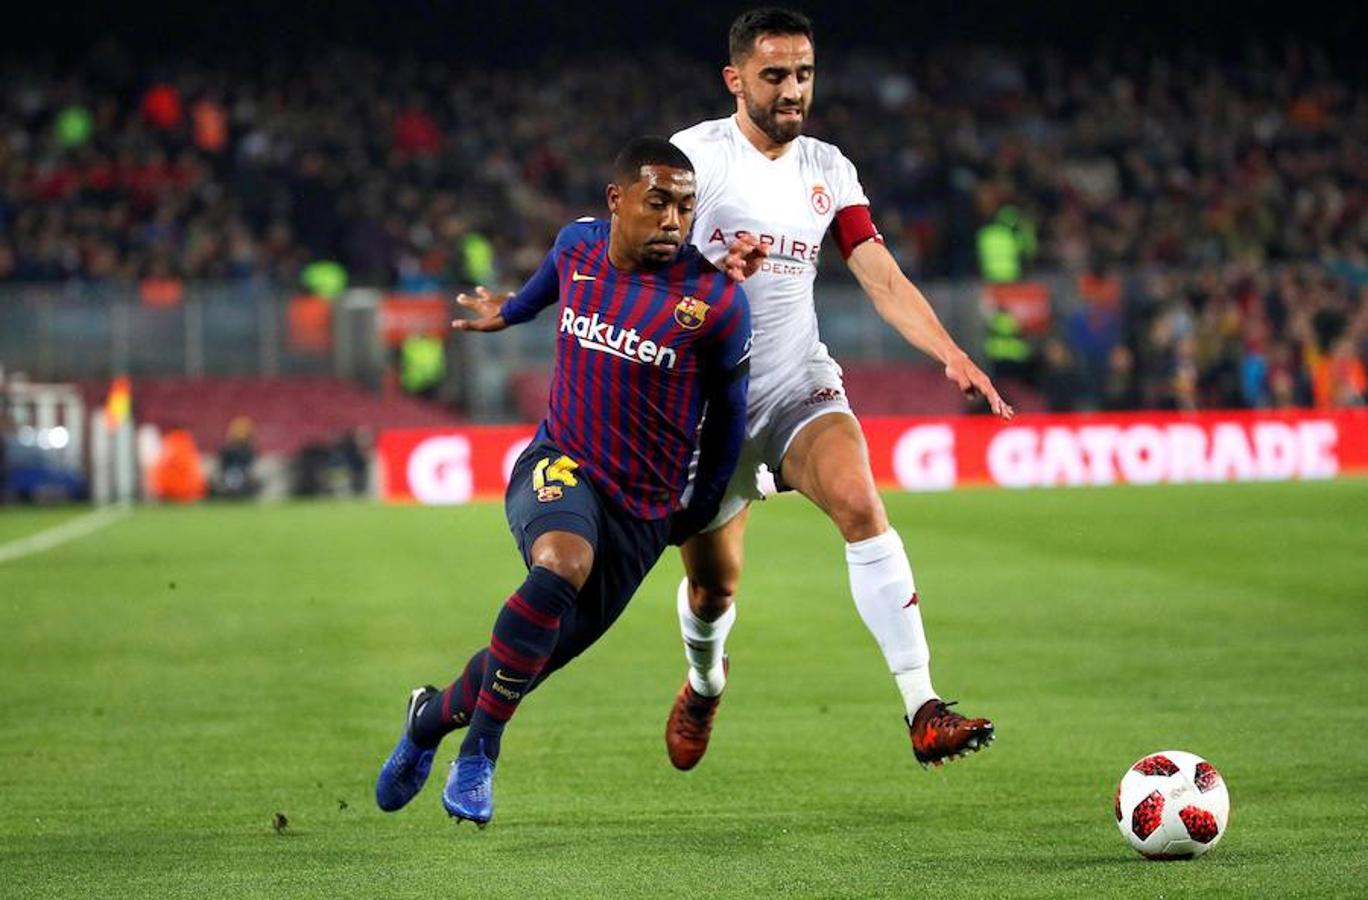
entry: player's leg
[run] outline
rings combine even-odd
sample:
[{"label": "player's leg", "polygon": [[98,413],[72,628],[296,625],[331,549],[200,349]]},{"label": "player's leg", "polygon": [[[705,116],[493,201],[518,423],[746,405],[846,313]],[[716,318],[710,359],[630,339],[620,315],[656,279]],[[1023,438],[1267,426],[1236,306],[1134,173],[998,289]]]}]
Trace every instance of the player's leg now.
[{"label": "player's leg", "polygon": [[[513,470],[505,504],[510,526],[529,571],[526,579],[501,607],[488,645],[469,659],[461,675],[443,692],[430,687],[416,689],[411,695],[400,740],[382,768],[377,785],[377,800],[382,809],[393,810],[405,805],[425,783],[439,741],[450,732],[469,723],[476,737],[471,747],[463,747],[462,756],[475,754],[487,784],[497,758],[502,730],[524,692],[516,685],[532,682],[554,645],[557,620],[573,605],[577,592],[592,569],[600,519],[598,501],[589,485],[573,475],[574,464],[553,447],[540,443],[528,447]],[[501,679],[501,673],[523,682]]]},{"label": "player's leg", "polygon": [[640,585],[667,545],[669,524],[668,519],[653,521],[640,520],[620,510],[605,507],[596,565],[580,592],[574,608],[563,618],[554,650],[538,677],[527,690],[536,689],[557,671],[582,654],[608,632],[627,607]]},{"label": "player's leg", "polygon": [[[601,508],[593,560],[576,557],[591,567],[559,572],[576,589],[570,603],[559,614],[549,607],[537,607],[533,616],[510,600],[494,629],[485,682],[468,732],[443,793],[443,805],[451,816],[485,825],[493,816],[492,784],[494,765],[488,740],[497,738],[519,702],[546,678],[597,641],[618,618],[667,543],[669,520],[642,521],[606,506]],[[533,574],[543,568],[555,569],[557,557],[567,559],[564,551],[549,552],[545,535],[535,541],[532,552]],[[508,616],[524,619],[520,622],[505,621]],[[573,545],[565,544],[563,550],[573,551]]]},{"label": "player's leg", "polygon": [[426,697],[416,713],[411,730],[415,742],[422,746],[435,746],[447,735],[468,725],[474,712],[479,693],[484,681],[488,656],[488,648],[481,648],[469,659],[456,679],[446,688],[436,692],[430,703]]},{"label": "player's leg", "polygon": [[531,547],[529,575],[507,600],[497,615],[489,646],[474,653],[461,674],[444,692],[427,685],[411,692],[400,740],[380,771],[376,789],[377,803],[385,812],[402,808],[421,790],[429,774],[438,745],[446,734],[468,724],[471,728],[460,754],[480,754],[479,765],[491,769],[499,754],[502,731],[525,691],[520,688],[535,679],[554,646],[559,619],[572,605],[593,564],[593,546],[582,536],[562,530],[541,534]]},{"label": "player's leg", "polygon": [[724,643],[736,618],[734,602],[742,571],[745,528],[750,506],[744,502],[730,506],[738,511],[718,527],[697,534],[682,545],[681,555],[686,573],[677,590],[676,602],[689,672],[667,719],[666,736],[667,751],[674,767],[685,770],[695,767],[706,751],[716,711],[726,684],[727,666]]},{"label": "player's leg", "polygon": [[900,537],[891,527],[873,479],[866,442],[854,416],[844,411],[823,414],[803,424],[792,438],[782,459],[782,482],[804,494],[829,515],[845,540],[850,588],[859,613],[882,650],[903,699],[917,760],[936,763],[982,747],[993,738],[993,725],[985,719],[968,719],[946,709],[933,688],[930,675],[930,651],[925,635],[913,573]]},{"label": "player's leg", "polygon": [[442,796],[443,806],[457,820],[468,819],[483,827],[493,816],[492,780],[504,729],[555,650],[562,619],[570,612],[594,564],[595,544],[590,537],[569,531],[551,530],[534,537],[529,554],[530,570],[522,585],[507,599],[495,620],[484,668],[484,675],[470,723]]},{"label": "player's leg", "polygon": [[427,685],[413,689],[407,700],[403,726],[399,740],[383,764],[376,782],[375,794],[377,804],[382,811],[391,812],[402,808],[421,790],[429,775],[436,752],[436,741],[429,745],[419,743],[414,736],[415,724],[418,712],[442,694],[434,687]]},{"label": "player's leg", "polygon": [[571,609],[592,568],[595,556],[594,544],[580,534],[556,530],[538,535],[531,546],[531,566],[526,579],[504,604],[497,615],[491,635],[483,679],[461,750],[463,755],[480,752],[492,760],[497,760],[504,727],[554,651],[562,617]]}]

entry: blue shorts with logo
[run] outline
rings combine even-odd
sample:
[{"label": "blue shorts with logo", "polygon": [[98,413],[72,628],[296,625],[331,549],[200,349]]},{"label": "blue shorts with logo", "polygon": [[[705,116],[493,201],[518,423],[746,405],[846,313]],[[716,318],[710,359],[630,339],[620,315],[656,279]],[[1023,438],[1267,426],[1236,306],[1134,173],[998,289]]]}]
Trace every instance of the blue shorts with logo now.
[{"label": "blue shorts with logo", "polygon": [[550,531],[566,531],[584,538],[594,550],[594,566],[573,607],[562,619],[557,643],[536,684],[586,650],[613,625],[668,544],[669,519],[642,520],[602,498],[578,468],[577,462],[540,434],[520,456],[512,472],[505,500],[506,518],[526,565],[531,568],[531,548],[538,537]]}]

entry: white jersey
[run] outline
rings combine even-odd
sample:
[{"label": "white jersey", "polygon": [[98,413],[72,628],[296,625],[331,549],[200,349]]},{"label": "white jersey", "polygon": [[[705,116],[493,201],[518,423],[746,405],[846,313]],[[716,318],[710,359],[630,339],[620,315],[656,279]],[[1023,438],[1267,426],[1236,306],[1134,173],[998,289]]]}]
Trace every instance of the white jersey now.
[{"label": "white jersey", "polygon": [[848,207],[869,204],[853,165],[834,145],[806,136],[798,136],[783,155],[773,161],[756,149],[742,132],[735,116],[703,122],[675,134],[670,140],[687,154],[696,168],[697,196],[691,241],[711,261],[719,263],[738,234],[747,232],[769,246],[769,255],[759,271],[743,284],[751,305],[754,337],[751,382],[752,398],[768,394],[814,356],[828,357],[819,339],[813,292],[820,245],[837,212]]}]

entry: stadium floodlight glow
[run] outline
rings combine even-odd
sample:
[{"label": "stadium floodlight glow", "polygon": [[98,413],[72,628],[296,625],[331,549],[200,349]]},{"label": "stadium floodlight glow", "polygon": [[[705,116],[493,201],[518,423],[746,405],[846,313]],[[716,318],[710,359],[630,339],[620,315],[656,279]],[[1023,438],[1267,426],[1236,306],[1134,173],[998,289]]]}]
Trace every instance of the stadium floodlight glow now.
[{"label": "stadium floodlight glow", "polygon": [[70,442],[70,435],[67,429],[63,426],[56,426],[48,431],[46,436],[48,444],[52,449],[62,450],[66,448]]}]

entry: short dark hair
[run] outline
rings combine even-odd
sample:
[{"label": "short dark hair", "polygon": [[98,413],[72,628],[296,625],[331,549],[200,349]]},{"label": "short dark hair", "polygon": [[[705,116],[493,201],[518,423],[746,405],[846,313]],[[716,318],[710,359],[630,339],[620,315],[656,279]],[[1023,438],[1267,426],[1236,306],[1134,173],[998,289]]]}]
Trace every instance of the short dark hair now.
[{"label": "short dark hair", "polygon": [[811,20],[803,13],[779,7],[762,7],[745,12],[735,19],[729,31],[729,59],[734,64],[738,64],[750,55],[758,38],[765,34],[788,35],[803,35],[813,41],[813,28]]},{"label": "short dark hair", "polygon": [[665,138],[649,135],[636,137],[630,140],[618,154],[614,161],[614,176],[617,183],[624,186],[634,183],[639,179],[642,166],[662,165],[694,172],[694,165],[686,154],[678,147]]}]

